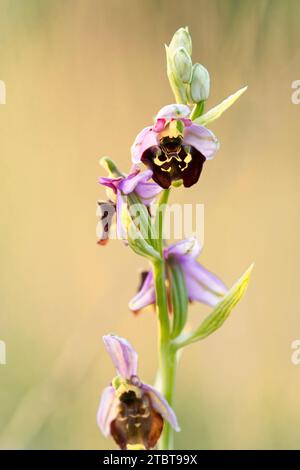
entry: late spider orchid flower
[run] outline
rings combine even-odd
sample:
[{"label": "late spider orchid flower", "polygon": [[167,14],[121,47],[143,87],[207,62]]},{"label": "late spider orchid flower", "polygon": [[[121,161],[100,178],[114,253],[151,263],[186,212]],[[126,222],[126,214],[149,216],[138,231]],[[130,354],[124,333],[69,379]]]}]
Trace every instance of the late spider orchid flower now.
[{"label": "late spider orchid flower", "polygon": [[155,388],[140,381],[137,375],[138,355],[129,342],[122,338],[112,335],[103,336],[104,344],[115,366],[118,376],[113,379],[112,384],[103,391],[97,415],[97,423],[105,436],[111,435],[119,447],[124,450],[131,449],[150,449],[155,446],[161,434],[166,419],[176,431],[180,431],[175,413],[161,394]]},{"label": "late spider orchid flower", "polygon": [[[115,208],[117,220],[117,234],[119,238],[124,238],[124,230],[122,224],[122,213],[124,205],[124,196],[134,193],[139,197],[142,203],[148,206],[152,203],[154,199],[162,190],[162,188],[154,182],[148,182],[152,177],[152,170],[147,170],[142,172],[134,165],[129,175],[117,177],[100,177],[98,181],[101,184],[111,189],[115,197]],[[108,235],[107,231],[110,225],[111,220],[106,220],[105,214],[108,214],[108,210],[112,205],[112,201],[105,203],[101,201],[99,203],[101,213],[100,216],[103,227],[103,236],[101,236],[98,242],[99,244],[103,244],[107,241]]]},{"label": "late spider orchid flower", "polygon": [[[189,302],[196,301],[214,307],[222,298],[226,294],[228,290],[222,281],[214,274],[209,271],[197,262],[196,259],[199,255],[201,250],[201,246],[198,240],[194,238],[189,238],[169,246],[164,249],[164,255],[167,265],[173,263],[178,263],[182,270],[186,286]],[[137,313],[142,309],[150,305],[155,304],[156,298],[153,272],[151,269],[147,274],[143,273],[143,278],[141,286],[137,294],[133,297],[129,303],[129,307],[133,312]]]},{"label": "late spider orchid flower", "polygon": [[189,187],[195,184],[199,179],[204,162],[208,159],[212,159],[219,147],[218,142],[214,134],[204,126],[194,123],[190,118],[191,111],[188,106],[181,104],[171,104],[162,108],[156,116],[154,125],[144,128],[137,136],[131,150],[132,154],[132,160],[135,165],[142,162],[153,171],[152,179],[163,188],[168,188],[173,181],[182,180],[185,187]]}]

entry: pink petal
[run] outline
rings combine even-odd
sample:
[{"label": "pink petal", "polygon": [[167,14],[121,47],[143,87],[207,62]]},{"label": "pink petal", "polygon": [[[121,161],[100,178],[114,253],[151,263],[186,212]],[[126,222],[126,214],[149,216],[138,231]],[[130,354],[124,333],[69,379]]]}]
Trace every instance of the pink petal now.
[{"label": "pink petal", "polygon": [[182,240],[172,245],[171,245],[164,250],[165,257],[167,258],[169,255],[182,256],[190,258],[197,258],[199,255],[201,251],[202,247],[198,239],[194,238],[195,237],[191,237],[185,240]]},{"label": "pink petal", "polygon": [[129,308],[134,312],[136,312],[154,303],[156,298],[154,284],[153,275],[152,271],[149,271],[141,288],[137,294],[130,300],[129,304]]},{"label": "pink petal", "polygon": [[215,305],[222,299],[214,293],[207,289],[202,285],[195,280],[194,278],[189,275],[185,274],[185,280],[187,288],[189,300],[192,301],[196,301],[208,305],[212,307],[217,306]]},{"label": "pink petal", "polygon": [[104,177],[100,177],[98,181],[98,183],[105,186],[110,188],[111,189],[116,193],[120,182],[123,180],[123,177],[116,178]]},{"label": "pink petal", "polygon": [[164,397],[153,387],[147,384],[142,383],[141,388],[146,392],[150,399],[153,407],[165,420],[169,422],[172,427],[179,433],[180,429],[175,412],[173,410]]},{"label": "pink petal", "polygon": [[115,389],[111,386],[107,386],[104,390],[101,397],[99,406],[97,414],[97,423],[103,434],[107,437],[110,433],[110,426],[112,421],[116,418],[118,411],[118,400],[115,394]]},{"label": "pink petal", "polygon": [[150,170],[146,170],[141,172],[140,171],[129,174],[128,176],[123,179],[119,185],[119,189],[125,194],[127,195],[134,191],[140,183],[144,183],[149,180],[152,176],[153,172]]},{"label": "pink petal", "polygon": [[171,120],[169,119],[187,118],[189,117],[191,112],[189,107],[185,105],[181,104],[170,104],[172,105],[167,105],[160,109],[160,110],[156,116],[156,122],[160,119]]},{"label": "pink petal", "polygon": [[162,187],[155,183],[148,182],[146,183],[141,183],[137,186],[135,191],[145,205],[150,205],[155,198],[163,189]]},{"label": "pink petal", "polygon": [[192,121],[188,118],[178,117],[174,118],[168,118],[170,119],[162,118],[156,119],[155,123],[153,127],[153,130],[158,133],[162,132],[168,123],[173,120],[179,120],[183,122],[184,126],[190,126],[192,125]]},{"label": "pink petal", "polygon": [[153,127],[153,130],[158,133],[162,132],[166,124],[166,120],[167,121],[165,118],[157,118]]},{"label": "pink petal", "polygon": [[206,128],[199,125],[193,124],[190,126],[185,128],[184,139],[184,144],[191,145],[204,155],[206,159],[212,159],[217,150],[218,150],[219,146],[218,140],[212,132]]},{"label": "pink petal", "polygon": [[141,160],[141,158],[145,150],[153,146],[158,145],[158,134],[150,127],[146,127],[138,134],[131,148],[132,160],[134,164],[138,164]]},{"label": "pink petal", "polygon": [[202,284],[204,288],[220,296],[222,296],[226,294],[228,290],[224,283],[214,274],[201,265],[195,260],[188,260],[185,262],[181,263],[184,270],[185,274],[193,277],[197,282]]},{"label": "pink petal", "polygon": [[137,375],[137,369],[138,357],[137,353],[128,341],[124,339],[117,336],[111,335],[105,335],[103,339],[105,346],[114,364],[118,374],[122,377],[129,380],[132,376]]}]

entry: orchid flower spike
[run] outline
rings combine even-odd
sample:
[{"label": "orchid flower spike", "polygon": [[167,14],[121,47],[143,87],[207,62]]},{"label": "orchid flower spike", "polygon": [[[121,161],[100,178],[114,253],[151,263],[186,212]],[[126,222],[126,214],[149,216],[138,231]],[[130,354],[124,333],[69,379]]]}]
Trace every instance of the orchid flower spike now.
[{"label": "orchid flower spike", "polygon": [[180,431],[175,413],[161,394],[155,388],[140,381],[137,375],[138,354],[127,340],[113,335],[108,335],[103,337],[104,344],[115,366],[118,375],[113,379],[112,384],[106,387],[102,395],[97,416],[97,423],[105,436],[112,436],[119,447],[124,450],[131,449],[150,449],[155,446],[161,434],[166,419],[176,431]]},{"label": "orchid flower spike", "polygon": [[191,111],[188,106],[181,104],[171,104],[162,108],[156,116],[154,125],[144,128],[137,136],[131,148],[132,160],[134,164],[138,164],[142,162],[152,170],[153,174],[152,179],[163,188],[167,188],[175,181],[182,180],[185,187],[189,187],[195,184],[199,179],[204,162],[208,159],[212,159],[219,147],[217,139],[213,133],[204,126],[194,123],[190,118]]},{"label": "orchid flower spike", "polygon": [[[188,239],[180,241],[164,249],[164,255],[167,265],[171,266],[172,263],[177,263],[182,269],[187,290],[188,298],[190,302],[195,301],[214,307],[216,306],[228,290],[222,281],[216,275],[209,271],[197,262],[197,258],[201,251],[201,246],[199,241],[192,237]],[[143,273],[143,281],[137,294],[133,297],[129,303],[129,307],[135,314],[146,307],[155,304],[156,300],[153,271],[151,269],[147,274]]]},{"label": "orchid flower spike", "polygon": [[108,231],[111,224],[112,212],[116,211],[117,223],[117,233],[119,238],[124,238],[125,230],[122,223],[122,213],[125,202],[124,201],[124,197],[134,193],[140,198],[141,202],[147,206],[150,206],[154,199],[162,190],[162,188],[154,182],[149,181],[152,177],[152,170],[141,171],[137,166],[133,166],[130,173],[126,176],[112,177],[100,177],[98,182],[111,190],[115,201],[101,202],[103,201],[98,202],[100,210],[100,216],[102,228],[102,234],[99,238],[98,244],[104,245],[107,241],[108,237]]}]

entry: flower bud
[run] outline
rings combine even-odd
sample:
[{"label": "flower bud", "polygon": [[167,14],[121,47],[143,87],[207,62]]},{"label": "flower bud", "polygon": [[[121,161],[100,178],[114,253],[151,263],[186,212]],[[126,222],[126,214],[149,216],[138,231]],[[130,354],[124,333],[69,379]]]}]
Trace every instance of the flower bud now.
[{"label": "flower bud", "polygon": [[199,103],[200,101],[204,101],[208,99],[210,88],[210,79],[209,74],[207,70],[203,65],[197,63],[193,65],[192,76],[190,87],[190,97],[194,103]]},{"label": "flower bud", "polygon": [[192,42],[191,37],[189,33],[188,27],[183,28],[182,26],[181,28],[176,31],[169,45],[169,50],[170,48],[171,53],[174,53],[176,49],[180,48],[184,48],[189,56],[191,56],[192,52]]},{"label": "flower bud", "polygon": [[174,52],[173,60],[174,62],[174,73],[177,78],[184,83],[190,83],[192,71],[192,62],[190,56],[185,48],[181,47]]},{"label": "flower bud", "polygon": [[123,176],[119,169],[117,167],[113,160],[109,157],[105,156],[100,158],[99,163],[108,173],[110,176],[117,177]]},{"label": "flower bud", "polygon": [[178,29],[173,36],[173,37],[168,47],[166,44],[167,66],[167,72],[170,84],[176,99],[177,103],[187,103],[187,93],[185,84],[190,82],[192,69],[191,55],[192,51],[192,41],[187,27]]}]

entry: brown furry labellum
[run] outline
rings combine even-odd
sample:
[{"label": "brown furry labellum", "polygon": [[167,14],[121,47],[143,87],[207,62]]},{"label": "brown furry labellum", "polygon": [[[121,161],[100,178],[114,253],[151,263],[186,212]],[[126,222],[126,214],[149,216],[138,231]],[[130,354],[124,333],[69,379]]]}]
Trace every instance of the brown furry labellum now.
[{"label": "brown furry labellum", "polygon": [[111,424],[111,434],[115,441],[122,450],[128,449],[128,447],[139,446],[139,448],[151,449],[155,446],[162,432],[164,420],[161,416],[152,406],[150,397],[145,392],[139,398],[134,391],[130,390],[122,394],[119,399],[120,401],[118,414]]}]

